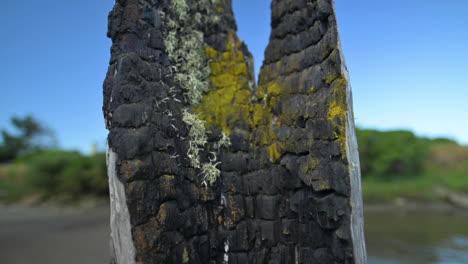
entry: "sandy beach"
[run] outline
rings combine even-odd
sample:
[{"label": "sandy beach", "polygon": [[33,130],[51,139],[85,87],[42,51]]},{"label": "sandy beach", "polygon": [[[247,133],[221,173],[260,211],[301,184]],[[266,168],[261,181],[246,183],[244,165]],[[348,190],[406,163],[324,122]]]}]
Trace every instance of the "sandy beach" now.
[{"label": "sandy beach", "polygon": [[[5,206],[0,205],[0,264],[91,264],[95,263],[108,264],[109,248],[109,208],[105,204],[89,209],[43,207]],[[468,219],[465,211],[443,204],[425,205],[408,203],[403,206],[389,205],[366,205],[366,238],[368,243],[369,263],[378,264],[392,263],[401,264],[410,263],[414,264],[441,263],[468,263],[468,231],[465,224]]]},{"label": "sandy beach", "polygon": [[46,208],[42,207],[36,208],[0,205],[0,263],[9,264],[62,264],[107,263],[109,254],[109,229],[108,224],[109,210],[106,206],[90,209],[82,209]]}]

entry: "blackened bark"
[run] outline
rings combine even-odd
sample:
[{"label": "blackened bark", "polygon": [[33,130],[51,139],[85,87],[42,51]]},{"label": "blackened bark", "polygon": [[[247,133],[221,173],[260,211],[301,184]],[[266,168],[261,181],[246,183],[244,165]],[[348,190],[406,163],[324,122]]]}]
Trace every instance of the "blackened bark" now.
[{"label": "blackened bark", "polygon": [[[252,56],[237,36],[230,0],[119,0],[110,14],[108,36],[113,40],[111,61],[104,85],[104,113],[108,130],[108,162],[112,209],[112,263],[366,263],[362,224],[362,209],[358,154],[355,140],[350,85],[340,45],[332,0],[274,0],[272,4],[272,30],[257,88],[254,81]],[[207,142],[197,145],[198,158],[193,158],[193,126],[186,118],[187,112],[203,121]],[[221,173],[211,184],[202,165],[211,165]],[[193,99],[193,92],[203,85],[207,87],[199,100]],[[227,135],[230,143],[222,140]]]}]

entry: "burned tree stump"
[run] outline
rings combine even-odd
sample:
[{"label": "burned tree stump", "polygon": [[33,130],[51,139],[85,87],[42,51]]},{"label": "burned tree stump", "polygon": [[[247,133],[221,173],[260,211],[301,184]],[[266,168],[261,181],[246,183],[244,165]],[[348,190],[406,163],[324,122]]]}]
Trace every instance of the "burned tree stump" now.
[{"label": "burned tree stump", "polygon": [[366,263],[363,227],[359,162],[355,135],[350,84],[339,40],[333,0],[274,0],[272,4],[272,32],[257,86],[253,71],[253,59],[246,46],[238,37],[230,0],[117,0],[109,16],[108,36],[112,39],[111,60],[104,86],[104,114],[109,132],[107,158],[111,200],[111,262],[120,264],[151,263]]}]

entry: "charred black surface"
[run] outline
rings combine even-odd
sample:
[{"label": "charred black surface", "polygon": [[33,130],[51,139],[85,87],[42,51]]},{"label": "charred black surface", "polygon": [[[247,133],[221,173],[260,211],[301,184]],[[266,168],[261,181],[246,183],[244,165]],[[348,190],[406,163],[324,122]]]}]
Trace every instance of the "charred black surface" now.
[{"label": "charred black surface", "polygon": [[[116,154],[116,176],[124,186],[135,253],[135,263],[279,263],[365,263],[365,256],[356,256],[355,247],[365,243],[353,237],[353,212],[362,213],[353,199],[361,195],[352,180],[359,168],[355,162],[356,148],[353,144],[351,98],[346,69],[342,57],[332,0],[273,0],[272,5],[272,31],[257,87],[253,86],[252,57],[247,48],[235,35],[236,27],[230,0],[118,0],[109,16],[108,36],[113,40],[111,61],[104,85],[104,113],[109,134],[108,139],[109,148]],[[188,6],[187,18],[195,32],[202,33],[206,58],[210,66],[210,90],[204,93],[201,103],[197,105],[187,99],[187,92],[175,78],[178,62],[171,60],[167,45],[168,21],[180,15],[174,5],[182,2]],[[200,161],[207,162],[216,153],[220,175],[212,186],[203,185],[203,172],[193,166],[188,156],[190,127],[183,120],[183,109],[188,109],[203,118],[208,131],[207,142],[200,151]],[[223,132],[230,137],[230,146],[217,149],[216,144]],[[224,94],[234,93],[233,99],[224,101]]]}]

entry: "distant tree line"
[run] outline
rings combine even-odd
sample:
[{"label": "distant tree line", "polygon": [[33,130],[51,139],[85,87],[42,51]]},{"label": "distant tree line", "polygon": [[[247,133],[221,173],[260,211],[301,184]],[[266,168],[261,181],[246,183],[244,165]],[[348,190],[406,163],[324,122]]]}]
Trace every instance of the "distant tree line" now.
[{"label": "distant tree line", "polygon": [[36,119],[30,116],[24,117],[12,117],[11,122],[14,133],[5,129],[1,130],[0,153],[0,198],[8,199],[13,200],[34,194],[39,194],[45,199],[56,196],[62,196],[74,199],[83,195],[107,195],[108,186],[106,172],[105,154],[101,152],[85,155],[77,151],[60,150],[57,145],[54,134]]},{"label": "distant tree line", "polygon": [[427,139],[429,138],[418,137],[412,132],[403,130],[391,131],[383,131],[364,129],[358,129],[357,134],[361,163],[361,169],[363,178],[376,178],[384,180],[388,180],[398,178],[416,177],[422,174],[428,173],[435,161],[436,152],[449,148],[449,149],[458,148],[467,149],[458,145],[455,141],[445,138]]},{"label": "distant tree line", "polygon": [[[85,155],[79,152],[62,150],[58,149],[52,132],[30,115],[22,118],[16,117],[11,119],[14,133],[5,129],[1,130],[0,153],[0,199],[4,198],[17,199],[29,195],[38,193],[45,198],[59,195],[74,198],[84,195],[107,195],[108,187],[106,172],[105,154],[101,152]],[[429,175],[438,175],[429,179],[437,184],[446,182],[455,189],[468,191],[468,177],[464,177],[468,168],[468,147],[458,145],[455,141],[443,138],[431,139],[420,137],[409,131],[383,131],[364,129],[357,129],[357,135],[359,147],[362,173],[364,182],[386,182],[416,179],[420,180]]]},{"label": "distant tree line", "polygon": [[56,141],[54,135],[51,130],[47,128],[31,116],[21,117],[11,117],[11,123],[15,132],[11,132],[6,129],[1,129],[0,154],[0,162],[6,162],[11,161],[23,155],[52,148],[56,146]]}]

